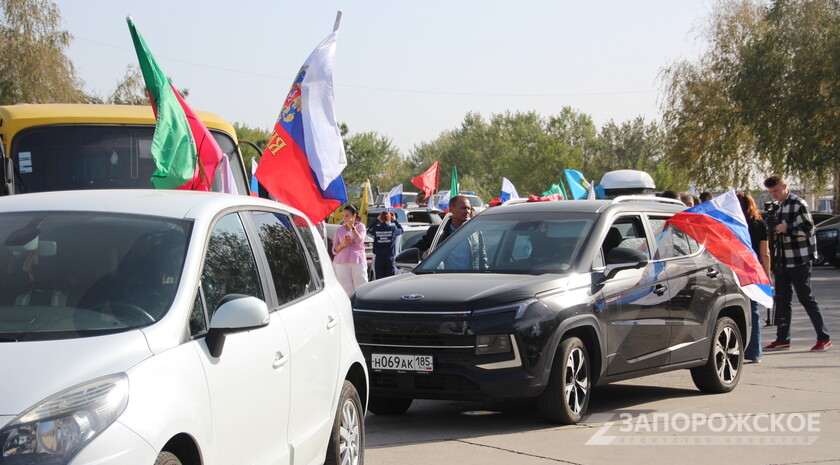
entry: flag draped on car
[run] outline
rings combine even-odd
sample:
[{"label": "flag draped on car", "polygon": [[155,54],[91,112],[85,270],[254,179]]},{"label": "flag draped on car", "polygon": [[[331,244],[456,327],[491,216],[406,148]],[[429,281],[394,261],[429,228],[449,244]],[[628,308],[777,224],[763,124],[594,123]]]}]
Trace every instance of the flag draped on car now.
[{"label": "flag draped on car", "polygon": [[347,162],[339,127],[335,116],[333,82],[333,66],[336,42],[341,16],[339,10],[333,30],[314,50],[303,64],[288,94],[259,163],[256,173],[257,179],[277,200],[300,210],[314,223],[320,223],[334,210],[347,201],[347,193],[341,173]]},{"label": "flag draped on car", "polygon": [[429,198],[438,187],[439,161],[435,161],[427,171],[411,179],[412,184],[424,192],[425,198]]},{"label": "flag draped on car", "polygon": [[250,195],[255,197],[259,197],[259,183],[256,177],[256,172],[258,164],[255,158],[251,160],[251,174],[249,190],[250,191]]},{"label": "flag draped on car", "polygon": [[747,296],[768,308],[772,306],[773,293],[770,281],[752,247],[747,224],[734,189],[725,194],[676,214],[666,222],[682,231],[703,245],[714,256],[733,271],[740,287]]},{"label": "flag draped on car", "polygon": [[503,202],[513,199],[519,198],[518,194],[515,187],[507,178],[503,177],[502,188],[501,193],[499,197],[500,201]]},{"label": "flag draped on car", "polygon": [[126,18],[156,121],[151,151],[157,168],[150,179],[154,187],[160,189],[176,189],[209,191],[224,154],[210,132],[176,90],[155,60],[143,38],[137,31],[131,18]]}]

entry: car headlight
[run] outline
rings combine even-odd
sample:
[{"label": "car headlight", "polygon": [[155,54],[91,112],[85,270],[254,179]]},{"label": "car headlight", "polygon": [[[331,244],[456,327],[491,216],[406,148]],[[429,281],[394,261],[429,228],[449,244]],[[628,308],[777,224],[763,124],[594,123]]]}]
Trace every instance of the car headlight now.
[{"label": "car headlight", "polygon": [[475,353],[478,355],[506,353],[510,352],[512,348],[510,335],[506,334],[499,334],[497,335],[479,335],[476,339],[476,348]]},{"label": "car headlight", "polygon": [[522,318],[527,308],[532,304],[539,301],[536,299],[530,298],[521,301],[490,308],[485,308],[473,311],[473,314],[477,316],[481,316],[499,313],[514,312],[514,321]]},{"label": "car headlight", "polygon": [[0,431],[0,462],[36,464],[65,464],[83,447],[112,423],[124,410],[128,400],[128,378],[123,372],[95,379],[75,386],[53,395],[25,411]]}]

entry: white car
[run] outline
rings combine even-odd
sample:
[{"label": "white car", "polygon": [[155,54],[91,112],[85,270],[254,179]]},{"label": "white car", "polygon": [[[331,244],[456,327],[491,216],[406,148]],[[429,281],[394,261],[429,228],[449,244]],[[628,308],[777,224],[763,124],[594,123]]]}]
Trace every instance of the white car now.
[{"label": "white car", "polygon": [[224,194],[147,190],[139,191],[71,191],[0,197],[0,464],[88,464],[177,465],[364,463],[364,423],[368,384],[364,358],[356,341],[349,300],[332,272],[326,250],[309,221],[300,212],[268,200]]}]

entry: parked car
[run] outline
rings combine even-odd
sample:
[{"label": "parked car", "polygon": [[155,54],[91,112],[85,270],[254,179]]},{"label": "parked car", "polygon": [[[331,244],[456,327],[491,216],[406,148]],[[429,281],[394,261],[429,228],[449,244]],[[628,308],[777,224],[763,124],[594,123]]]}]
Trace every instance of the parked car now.
[{"label": "parked car", "polygon": [[814,223],[814,225],[818,226],[822,223],[826,221],[835,217],[836,215],[829,213],[812,213],[812,219]]},{"label": "parked car", "polygon": [[[425,223],[407,223],[402,225],[404,233],[396,237],[396,254],[400,254],[404,250],[414,247],[415,245],[426,232],[432,224]],[[365,250],[367,257],[368,263],[372,265],[373,255],[373,236],[368,234],[365,241]],[[375,279],[372,266],[369,266],[368,275],[369,282]],[[397,266],[397,274],[403,272],[401,268]]]},{"label": "parked car", "polygon": [[0,268],[0,374],[0,464],[78,464],[101,463],[162,464],[329,463],[363,463],[367,377],[363,356],[355,339],[350,303],[329,267],[327,253],[309,221],[300,212],[272,201],[236,195],[177,191],[97,191],[91,190],[20,195],[0,198]]},{"label": "parked car", "polygon": [[440,211],[435,208],[427,207],[411,207],[387,209],[383,207],[370,207],[367,212],[367,220],[366,227],[369,228],[375,223],[380,213],[387,210],[396,214],[397,220],[402,224],[407,224],[411,223],[420,224],[439,224],[441,221]]},{"label": "parked car", "polygon": [[650,197],[523,203],[489,209],[463,225],[420,262],[412,272],[361,286],[352,297],[356,334],[368,364],[371,380],[369,410],[376,414],[401,414],[409,408],[413,399],[449,399],[456,400],[536,398],[540,412],[551,422],[576,423],[585,416],[594,385],[678,369],[690,369],[694,383],[702,392],[729,392],[737,386],[750,324],[748,299],[741,293],[731,270],[717,261],[702,246],[678,230],[666,226],[667,219],[685,207],[679,201]]},{"label": "parked car", "polygon": [[840,268],[840,247],[837,246],[840,244],[840,216],[836,216],[818,224],[816,228],[816,234],[818,254],[817,263],[818,265],[831,263],[836,267]]}]

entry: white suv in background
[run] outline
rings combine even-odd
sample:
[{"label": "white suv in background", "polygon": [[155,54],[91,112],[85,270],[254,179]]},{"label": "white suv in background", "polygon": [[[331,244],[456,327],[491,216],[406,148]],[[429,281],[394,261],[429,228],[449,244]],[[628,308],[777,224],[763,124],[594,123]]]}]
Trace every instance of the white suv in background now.
[{"label": "white suv in background", "polygon": [[327,251],[302,213],[272,201],[235,195],[176,191],[90,191],[29,194],[0,199],[0,352],[0,464],[213,464],[364,463],[364,422],[369,382],[363,356],[355,339],[350,303],[332,272]]}]

